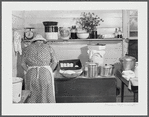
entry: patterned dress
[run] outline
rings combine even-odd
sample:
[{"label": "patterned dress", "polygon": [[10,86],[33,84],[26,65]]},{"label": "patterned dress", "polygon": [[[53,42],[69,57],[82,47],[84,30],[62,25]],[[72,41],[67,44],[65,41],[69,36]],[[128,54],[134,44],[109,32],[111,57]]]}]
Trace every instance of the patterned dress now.
[{"label": "patterned dress", "polygon": [[54,80],[52,77],[52,73],[45,67],[43,66],[48,66],[48,67],[57,62],[54,51],[49,45],[43,43],[39,44],[40,43],[36,42],[29,45],[29,46],[25,48],[23,55],[23,61],[28,67],[29,68],[26,74],[25,79],[25,89],[31,91],[31,95],[30,98],[28,98],[27,102],[30,103],[55,103],[55,93],[54,84]]}]

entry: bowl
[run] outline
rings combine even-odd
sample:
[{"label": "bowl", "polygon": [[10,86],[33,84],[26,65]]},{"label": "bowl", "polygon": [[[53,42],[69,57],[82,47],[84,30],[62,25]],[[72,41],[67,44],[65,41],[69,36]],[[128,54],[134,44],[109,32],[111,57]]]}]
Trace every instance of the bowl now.
[{"label": "bowl", "polygon": [[87,39],[89,37],[89,33],[77,33],[77,37],[81,39]]},{"label": "bowl", "polygon": [[79,76],[80,76],[83,71],[82,69],[78,70],[60,70],[59,73],[66,78],[75,78]]}]

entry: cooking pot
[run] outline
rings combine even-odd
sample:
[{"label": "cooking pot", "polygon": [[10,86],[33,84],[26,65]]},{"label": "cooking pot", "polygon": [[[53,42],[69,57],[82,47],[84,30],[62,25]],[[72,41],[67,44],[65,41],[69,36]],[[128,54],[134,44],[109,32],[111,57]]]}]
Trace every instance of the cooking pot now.
[{"label": "cooking pot", "polygon": [[134,57],[130,56],[127,56],[126,54],[126,56],[119,59],[121,63],[122,66],[122,70],[125,71],[130,70],[134,71],[135,67],[136,59]]},{"label": "cooking pot", "polygon": [[101,69],[100,75],[103,76],[112,76],[114,72],[113,73],[114,69],[114,65],[109,65],[105,64],[105,66],[101,66],[101,67],[100,71]]}]

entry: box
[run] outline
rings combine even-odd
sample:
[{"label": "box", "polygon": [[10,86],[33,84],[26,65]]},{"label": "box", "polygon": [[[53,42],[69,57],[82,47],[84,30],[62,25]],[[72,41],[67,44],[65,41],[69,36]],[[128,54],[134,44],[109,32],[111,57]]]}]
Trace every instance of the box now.
[{"label": "box", "polygon": [[82,68],[82,65],[80,59],[73,59],[71,60],[61,60],[59,61],[59,65],[61,70],[78,70]]}]

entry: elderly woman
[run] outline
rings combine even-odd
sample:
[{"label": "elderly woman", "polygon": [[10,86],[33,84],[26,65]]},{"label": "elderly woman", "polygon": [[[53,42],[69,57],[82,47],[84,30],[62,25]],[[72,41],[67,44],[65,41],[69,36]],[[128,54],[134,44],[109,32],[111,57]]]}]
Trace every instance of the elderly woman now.
[{"label": "elderly woman", "polygon": [[26,72],[25,79],[25,89],[31,91],[31,95],[30,98],[28,98],[27,102],[30,103],[55,103],[55,93],[54,82],[53,71],[55,68],[57,64],[56,56],[55,55],[54,51],[49,45],[44,43],[47,40],[42,37],[42,36],[38,34],[32,41],[32,43],[24,49],[24,51],[22,59],[22,66]]}]

